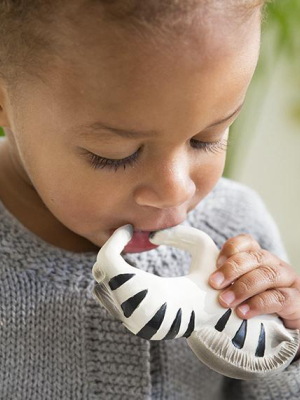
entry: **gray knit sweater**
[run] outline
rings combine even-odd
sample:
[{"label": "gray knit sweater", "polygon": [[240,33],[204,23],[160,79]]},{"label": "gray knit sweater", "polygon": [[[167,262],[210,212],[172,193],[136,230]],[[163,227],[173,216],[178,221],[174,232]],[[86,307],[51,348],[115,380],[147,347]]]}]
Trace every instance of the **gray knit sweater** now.
[{"label": "gray knit sweater", "polygon": [[[24,227],[0,202],[0,400],[7,400],[128,400],[158,399],[163,400],[222,400],[234,398],[244,400],[291,399],[300,400],[300,361],[293,362],[280,375],[255,381],[242,381],[225,377],[211,370],[199,361],[189,348],[184,338],[167,341],[148,341],[135,336],[117,321],[113,319],[91,294],[94,283],[91,270],[96,258],[96,252],[75,253],[50,245]],[[188,216],[184,223],[203,230],[211,236],[219,248],[229,238],[244,232],[252,234],[262,247],[288,261],[276,226],[258,194],[246,186],[227,179],[221,178],[211,193]],[[131,254],[123,256],[129,263],[142,269],[161,276],[178,276],[187,274],[191,256],[182,250],[163,246],[148,252]]]}]

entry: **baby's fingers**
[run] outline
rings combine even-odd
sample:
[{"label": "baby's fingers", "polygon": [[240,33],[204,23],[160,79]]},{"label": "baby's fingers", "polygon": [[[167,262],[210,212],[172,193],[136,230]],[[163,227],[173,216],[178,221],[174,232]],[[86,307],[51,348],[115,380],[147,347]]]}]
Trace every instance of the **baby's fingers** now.
[{"label": "baby's fingers", "polygon": [[[295,288],[277,288],[273,289],[267,290],[254,296],[247,300],[246,304],[240,304],[236,311],[239,317],[244,319],[247,318],[252,318],[253,316],[265,314],[277,313],[280,317],[290,319],[300,319],[300,301],[299,290]],[[240,307],[246,307],[246,313],[243,313],[243,308]]]},{"label": "baby's fingers", "polygon": [[[282,279],[282,275],[286,274],[285,270],[281,265],[277,256],[274,255],[266,250],[261,249],[254,251],[238,253],[231,257],[209,277],[209,283],[215,288],[219,289],[224,288],[231,284],[240,277],[260,267],[262,267],[259,271],[255,273],[255,279],[251,280],[251,284],[260,283],[263,281],[273,281],[280,282],[279,286],[283,286]],[[251,275],[247,275],[246,279],[252,276]]]},{"label": "baby's fingers", "polygon": [[219,254],[217,262],[218,267],[222,265],[228,258],[237,253],[242,252],[253,251],[261,249],[261,247],[258,242],[254,239],[252,235],[248,234],[241,234],[231,238],[225,242]]}]

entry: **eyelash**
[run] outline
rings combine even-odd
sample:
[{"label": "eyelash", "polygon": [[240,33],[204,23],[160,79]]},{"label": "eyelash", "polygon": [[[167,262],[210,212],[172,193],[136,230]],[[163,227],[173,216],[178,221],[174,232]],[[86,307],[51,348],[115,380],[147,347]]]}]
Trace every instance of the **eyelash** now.
[{"label": "eyelash", "polygon": [[[135,153],[130,156],[123,159],[116,160],[104,158],[87,151],[88,157],[89,155],[91,165],[94,170],[107,168],[112,169],[114,168],[116,173],[119,168],[123,166],[125,171],[126,166],[131,166],[138,163],[138,157],[141,147]],[[203,150],[208,153],[218,153],[221,149],[221,151],[225,151],[228,147],[228,141],[221,139],[216,142],[204,142],[198,141],[192,138],[191,141],[195,146],[194,148],[197,150]]]}]

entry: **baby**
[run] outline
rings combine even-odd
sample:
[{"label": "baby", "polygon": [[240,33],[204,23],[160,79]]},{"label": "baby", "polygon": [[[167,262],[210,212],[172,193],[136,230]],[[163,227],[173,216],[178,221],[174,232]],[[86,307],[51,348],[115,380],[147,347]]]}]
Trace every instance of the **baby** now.
[{"label": "baby", "polygon": [[219,302],[225,308],[239,306],[238,316],[245,319],[261,314],[277,313],[287,328],[300,329],[300,278],[289,263],[276,226],[259,196],[251,189],[223,177],[229,128],[240,112],[259,57],[261,23],[264,0],[142,0],[81,0],[16,2],[12,0],[0,0],[0,124],[6,135],[0,142],[0,398],[13,400],[78,399],[228,399],[234,395],[241,399],[295,399],[300,397],[300,351],[285,371],[272,378],[264,378],[254,383],[227,378],[209,369],[198,360],[182,340],[151,343],[130,333],[102,309],[91,294],[93,283],[92,268],[99,250],[117,228],[130,222],[135,232],[123,256],[135,266],[162,276],[184,275],[190,265],[188,255],[175,249],[149,246],[149,232],[184,223],[207,232],[220,248],[218,272],[209,279],[212,287],[220,291]]}]

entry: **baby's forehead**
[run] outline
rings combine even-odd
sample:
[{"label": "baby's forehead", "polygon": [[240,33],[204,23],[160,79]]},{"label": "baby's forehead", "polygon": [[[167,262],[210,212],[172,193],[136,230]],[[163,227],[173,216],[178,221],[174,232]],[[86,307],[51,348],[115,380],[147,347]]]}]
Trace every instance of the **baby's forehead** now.
[{"label": "baby's forehead", "polygon": [[[228,55],[229,58],[237,50],[237,46],[244,46],[247,51],[249,41],[256,42],[256,32],[260,32],[260,13],[258,7],[242,24],[239,18],[229,18],[232,14],[232,10],[238,10],[234,7],[235,1],[231,1],[231,8],[220,6],[225,2],[215,1],[210,2],[204,1],[186,1],[191,6],[197,4],[200,11],[192,15],[186,14],[185,6],[176,17],[168,26],[169,17],[165,11],[165,20],[160,20],[160,24],[152,26],[150,22],[133,20],[143,15],[142,10],[147,10],[148,0],[141,2],[135,7],[140,8],[141,14],[130,14],[118,19],[107,19],[99,26],[98,15],[87,14],[86,21],[72,26],[71,34],[76,37],[76,46],[69,46],[68,50],[81,55],[81,62],[83,62],[87,52],[91,53],[99,61],[99,65],[112,64],[113,58],[123,64],[120,68],[127,63],[131,63],[133,58],[151,62],[151,58],[156,54],[158,59],[160,54],[173,58],[175,54],[180,58],[185,57],[190,61],[194,60],[198,65],[201,59],[210,64],[219,57]],[[159,13],[160,7],[157,2],[155,12]],[[243,43],[246,36],[248,40],[247,45]],[[252,4],[251,0],[242,2]],[[121,3],[117,1],[112,4],[116,5]],[[207,8],[210,12],[203,12]],[[120,15],[120,9],[116,15]],[[147,19],[151,19],[148,14]],[[84,16],[81,21],[85,20]]]},{"label": "baby's forehead", "polygon": [[[255,67],[259,44],[259,39],[250,30],[248,35],[239,35],[239,41],[232,42],[229,37],[221,41],[217,40],[215,44],[208,43],[208,46],[215,46],[215,51],[211,53],[211,57],[207,57],[201,49],[204,45],[199,38],[194,38],[189,42],[176,42],[164,43],[158,49],[152,42],[148,43],[136,39],[132,44],[126,36],[120,41],[113,30],[108,30],[104,40],[95,30],[93,38],[90,31],[86,30],[78,45],[64,56],[57,68],[50,70],[50,84],[39,97],[29,99],[35,109],[47,107],[63,127],[71,131],[75,125],[91,124],[99,120],[128,130],[146,131],[154,129],[169,133],[179,121],[182,125],[195,120],[195,114],[199,115],[197,122],[190,125],[189,132],[195,134],[218,118],[224,118],[237,108],[241,102],[253,71]],[[256,51],[249,51],[255,42]],[[184,125],[176,130],[184,131]]]},{"label": "baby's forehead", "polygon": [[[217,13],[212,20],[198,22],[190,25],[188,30],[181,31],[175,29],[172,34],[168,31],[158,34],[154,29],[152,32],[143,30],[144,28],[136,28],[138,32],[115,22],[106,22],[99,27],[97,16],[92,16],[93,21],[88,24],[84,23],[73,26],[69,33],[72,39],[65,48],[66,51],[61,53],[61,58],[74,66],[78,66],[82,68],[92,68],[92,64],[98,65],[99,70],[103,68],[112,72],[112,68],[119,71],[121,76],[127,68],[136,66],[140,69],[146,65],[149,74],[153,68],[161,66],[163,69],[162,59],[169,59],[174,69],[180,60],[184,58],[186,63],[194,63],[197,67],[206,63],[208,71],[222,58],[227,62],[226,58],[231,58],[242,51],[248,53],[249,43],[257,43],[257,37],[260,33],[260,18],[258,14],[248,19],[247,24],[241,24],[237,27],[233,27],[233,23]],[[72,43],[76,43],[75,47]]]},{"label": "baby's forehead", "polygon": [[[255,10],[259,10],[265,0],[231,0],[227,2],[219,0],[187,0],[180,2],[176,0],[162,0],[158,1],[118,0],[111,1],[103,0],[94,1],[86,0],[62,1],[33,0],[29,2],[19,2],[17,7],[14,0],[8,0],[0,3],[0,23],[2,31],[2,39],[0,45],[1,73],[5,81],[9,82],[11,86],[24,77],[42,78],[42,73],[60,59],[67,59],[72,52],[81,55],[81,62],[84,62],[85,50],[95,50],[94,41],[98,41],[98,45],[104,46],[108,39],[107,26],[115,32],[115,41],[125,40],[134,45],[134,38],[145,42],[146,38],[167,53],[168,46],[173,47],[190,41],[193,24],[207,32],[221,32],[221,27],[243,25],[245,19],[249,19]],[[210,40],[207,48],[211,48],[213,53],[213,47]],[[166,46],[161,46],[163,40]],[[216,22],[217,15],[220,20]],[[228,35],[223,34],[223,39]],[[222,23],[220,18],[223,14]],[[98,40],[101,36],[102,42]]]}]

